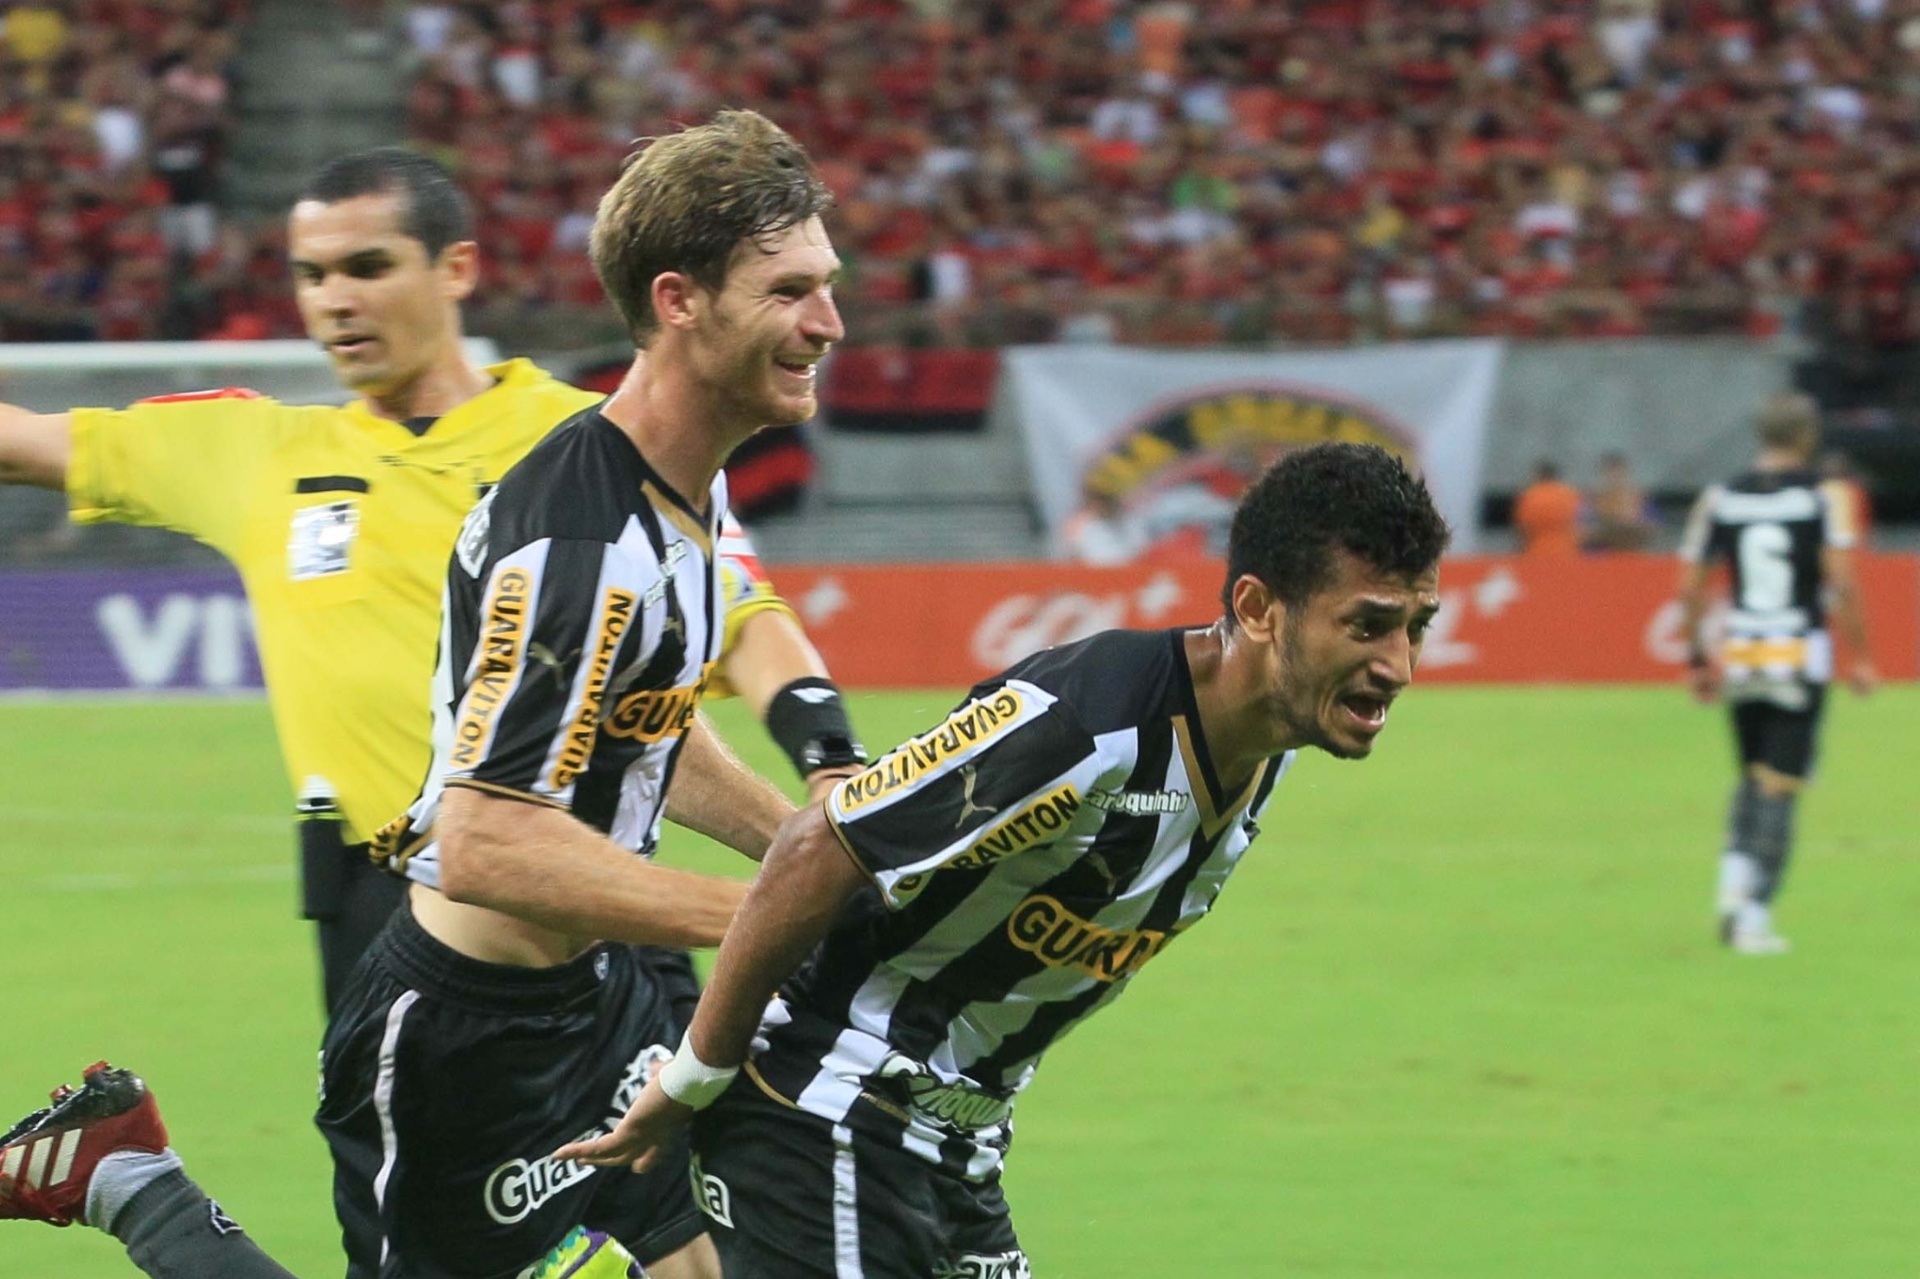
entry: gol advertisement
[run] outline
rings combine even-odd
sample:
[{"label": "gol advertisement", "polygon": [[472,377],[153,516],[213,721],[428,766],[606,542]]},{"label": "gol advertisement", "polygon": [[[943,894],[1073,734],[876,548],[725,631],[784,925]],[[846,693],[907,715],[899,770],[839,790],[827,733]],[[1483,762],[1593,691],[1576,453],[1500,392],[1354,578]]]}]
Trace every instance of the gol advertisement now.
[{"label": "gol advertisement", "polygon": [[[775,583],[795,608],[839,681],[851,687],[966,686],[1042,648],[1115,627],[1149,628],[1208,622],[1219,615],[1223,568],[1214,560],[1105,569],[1052,565],[775,567]],[[1659,682],[1680,678],[1686,655],[1675,592],[1680,565],[1669,557],[1624,554],[1549,561],[1512,557],[1464,557],[1445,561],[1441,576],[1442,609],[1428,638],[1420,669],[1421,682]],[[1896,679],[1920,678],[1920,556],[1868,556],[1861,563],[1870,637],[1882,676]]]}]

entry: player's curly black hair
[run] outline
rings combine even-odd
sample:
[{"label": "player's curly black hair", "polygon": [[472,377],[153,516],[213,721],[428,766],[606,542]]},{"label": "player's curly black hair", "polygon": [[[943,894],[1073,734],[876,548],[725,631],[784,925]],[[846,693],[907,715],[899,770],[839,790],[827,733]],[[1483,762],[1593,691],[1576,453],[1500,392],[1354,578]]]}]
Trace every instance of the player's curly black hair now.
[{"label": "player's curly black hair", "polygon": [[1222,600],[1231,619],[1233,584],[1243,575],[1254,574],[1288,607],[1299,605],[1330,582],[1335,570],[1334,549],[1346,549],[1377,570],[1412,577],[1435,566],[1451,536],[1423,481],[1383,447],[1346,443],[1325,443],[1292,452],[1273,464],[1243,495],[1232,522]]},{"label": "player's curly black hair", "polygon": [[468,200],[445,168],[427,156],[399,147],[389,146],[348,154],[325,164],[305,182],[296,200],[331,204],[365,195],[392,194],[402,197],[401,234],[421,242],[430,263],[450,244],[474,239],[474,220]]}]

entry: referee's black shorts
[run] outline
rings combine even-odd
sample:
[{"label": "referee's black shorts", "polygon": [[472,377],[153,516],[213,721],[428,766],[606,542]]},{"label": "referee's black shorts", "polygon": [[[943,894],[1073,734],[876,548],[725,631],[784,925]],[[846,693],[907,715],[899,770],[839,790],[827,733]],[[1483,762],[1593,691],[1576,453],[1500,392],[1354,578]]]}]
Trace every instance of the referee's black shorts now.
[{"label": "referee's black shorts", "polygon": [[1812,773],[1826,690],[1825,684],[1806,683],[1804,704],[1790,708],[1768,700],[1734,701],[1731,708],[1737,752],[1743,767],[1757,763],[1789,777],[1807,779]]},{"label": "referee's black shorts", "polygon": [[721,1099],[695,1117],[693,1179],[727,1279],[926,1279],[930,1276],[964,1276],[968,1279],[1030,1279],[1029,1261],[1020,1249],[999,1179],[969,1183],[912,1154],[768,1097],[745,1072]]},{"label": "referee's black shorts", "polygon": [[643,1086],[650,1068],[678,1043],[668,1004],[633,947],[605,944],[558,968],[527,969],[483,963],[458,954],[429,937],[404,906],[394,916],[356,972],[332,1021],[322,1053],[322,1100],[316,1119],[334,1154],[336,1211],[342,1224],[350,1279],[506,1279],[539,1260],[577,1224],[605,1231],[649,1264],[686,1246],[706,1228],[691,1195],[685,1141],[645,1175],[554,1162],[547,1157],[558,1146],[616,1122]]}]

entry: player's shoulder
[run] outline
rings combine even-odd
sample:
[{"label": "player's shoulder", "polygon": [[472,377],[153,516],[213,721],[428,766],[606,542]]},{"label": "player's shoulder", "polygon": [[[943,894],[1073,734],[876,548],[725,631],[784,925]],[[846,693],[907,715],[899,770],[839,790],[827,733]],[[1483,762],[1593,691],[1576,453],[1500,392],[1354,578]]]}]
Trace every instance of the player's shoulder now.
[{"label": "player's shoulder", "polygon": [[491,504],[491,518],[496,540],[503,536],[523,544],[543,538],[618,541],[632,510],[643,466],[628,439],[590,404],[562,421],[503,476]]},{"label": "player's shoulder", "polygon": [[1026,682],[1048,693],[1089,733],[1094,735],[1135,726],[1167,711],[1170,695],[1176,691],[1180,668],[1174,651],[1182,633],[1176,630],[1108,630],[1072,643],[1042,650],[1005,671],[1000,680]]}]

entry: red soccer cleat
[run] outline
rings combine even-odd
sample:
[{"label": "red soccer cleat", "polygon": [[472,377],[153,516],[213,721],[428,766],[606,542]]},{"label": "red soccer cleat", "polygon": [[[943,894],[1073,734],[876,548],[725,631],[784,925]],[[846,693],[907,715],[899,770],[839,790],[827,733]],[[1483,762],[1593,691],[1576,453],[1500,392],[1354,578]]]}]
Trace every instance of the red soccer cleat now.
[{"label": "red soccer cleat", "polygon": [[52,1105],[29,1115],[0,1137],[0,1219],[37,1220],[64,1227],[82,1216],[92,1175],[104,1155],[128,1149],[158,1154],[168,1148],[168,1136],[151,1092],[137,1075],[99,1062],[86,1069],[79,1089],[63,1085],[51,1094]]}]

